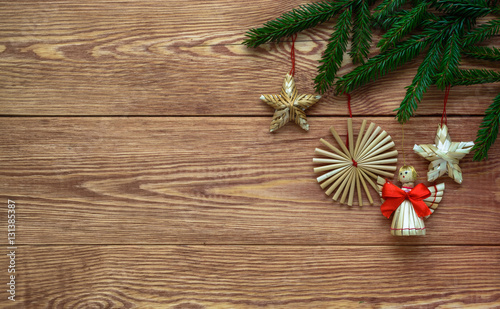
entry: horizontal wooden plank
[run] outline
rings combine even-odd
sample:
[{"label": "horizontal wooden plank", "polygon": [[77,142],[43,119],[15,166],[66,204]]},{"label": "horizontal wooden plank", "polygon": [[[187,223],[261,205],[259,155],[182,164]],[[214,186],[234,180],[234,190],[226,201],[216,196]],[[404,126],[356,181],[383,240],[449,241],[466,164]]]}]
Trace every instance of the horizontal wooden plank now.
[{"label": "horizontal wooden plank", "polygon": [[[234,43],[234,36],[245,32],[251,27],[256,27],[301,5],[320,0],[258,0],[250,2],[239,0],[217,0],[209,1],[187,0],[182,3],[170,0],[96,0],[91,3],[80,2],[75,0],[55,1],[22,0],[13,2],[1,0],[3,18],[2,23],[6,25],[1,30],[3,34],[16,38],[18,42],[30,42],[34,36],[56,42],[62,39],[69,41],[80,38],[91,40],[96,34],[103,38],[112,33],[119,34],[116,38],[123,38],[132,34],[155,33],[159,37],[168,38],[173,46],[185,46],[208,45]],[[328,39],[327,33],[314,31],[315,39]],[[232,39],[227,41],[220,41],[225,36]],[[328,27],[320,28],[324,32]]]},{"label": "horizontal wooden plank", "polygon": [[[346,133],[346,118],[310,117],[311,130],[307,133],[290,123],[274,134],[267,133],[271,117],[113,117],[109,118],[91,117],[32,118],[4,117],[0,129],[0,197],[16,200],[20,243],[29,244],[316,244],[500,244],[500,233],[498,184],[500,177],[500,143],[494,144],[487,162],[473,162],[471,153],[460,162],[465,180],[461,186],[445,177],[445,195],[436,213],[427,220],[428,236],[419,238],[396,238],[389,235],[390,221],[381,215],[377,199],[375,206],[353,207],[340,206],[323,193],[316,181],[312,162],[315,147],[323,147],[319,140],[323,137],[335,143],[328,130],[333,124],[344,140]],[[439,117],[412,119],[405,127],[406,163],[415,165],[420,174],[419,180],[424,182],[428,162],[412,153],[413,143],[433,143]],[[454,141],[473,141],[480,117],[451,117],[449,121],[450,134]],[[401,151],[401,127],[393,118],[371,118],[394,138],[397,149]],[[0,222],[6,222],[6,212],[0,211]],[[362,119],[354,118],[354,128],[358,128]]]},{"label": "horizontal wooden plank", "polygon": [[[0,112],[6,115],[266,115],[272,110],[258,99],[261,94],[279,92],[284,76],[290,69],[290,44],[268,44],[256,49],[249,49],[241,45],[245,31],[308,1],[190,1],[179,5],[178,1],[93,1],[91,5],[78,1],[58,1],[42,2],[34,1],[9,1],[1,3],[0,18],[2,25],[0,32],[0,85],[2,92],[0,99]],[[358,115],[392,115],[404,96],[406,86],[410,84],[418,66],[417,61],[353,93],[353,112]],[[299,35],[297,45],[297,84],[300,91],[306,93],[313,92],[313,77],[333,24],[329,23]],[[461,115],[482,114],[498,92],[498,84],[456,88],[451,93],[448,113]],[[328,93],[309,113],[313,115],[346,115],[346,98]],[[443,93],[433,87],[424,98],[418,113],[422,115],[438,115],[442,109]],[[498,64],[468,60],[467,66],[500,69]],[[348,72],[353,67],[347,59],[340,74]],[[500,38],[496,37],[489,43],[497,45]],[[380,33],[375,33],[374,44],[380,39]]]},{"label": "horizontal wooden plank", "polygon": [[16,303],[2,299],[2,308],[101,308],[157,308],[165,305],[171,308],[360,308],[436,308],[492,308],[500,306],[500,265],[498,261],[500,251],[498,247],[478,246],[465,247],[389,246],[362,247],[350,246],[341,247],[315,246],[151,246],[21,246],[16,252]]}]

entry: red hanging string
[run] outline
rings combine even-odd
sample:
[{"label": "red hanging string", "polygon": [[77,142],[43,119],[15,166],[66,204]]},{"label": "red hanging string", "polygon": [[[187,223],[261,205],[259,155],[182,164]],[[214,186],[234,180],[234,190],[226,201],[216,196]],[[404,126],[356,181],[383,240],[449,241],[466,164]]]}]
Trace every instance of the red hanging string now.
[{"label": "red hanging string", "polygon": [[297,33],[293,34],[291,38],[292,38],[292,42],[290,54],[291,58],[292,67],[289,74],[293,76],[295,75],[295,46],[294,48],[296,37],[297,39]]},{"label": "red hanging string", "polygon": [[443,120],[445,125],[446,124],[447,126],[447,122],[446,107],[447,103],[451,87],[449,84],[447,87],[446,85],[445,91],[444,104],[442,116],[441,121],[441,128],[443,125]]},{"label": "red hanging string", "polygon": [[347,102],[350,118],[354,117],[352,116],[351,103],[351,95],[349,93],[345,93],[347,97],[348,101]]},{"label": "red hanging string", "polygon": [[[351,101],[351,95],[348,93],[344,93],[347,97],[347,102],[350,118],[352,118]],[[347,135],[346,140],[346,147],[349,148],[349,135]],[[353,159],[354,166],[357,166],[357,164]]]}]

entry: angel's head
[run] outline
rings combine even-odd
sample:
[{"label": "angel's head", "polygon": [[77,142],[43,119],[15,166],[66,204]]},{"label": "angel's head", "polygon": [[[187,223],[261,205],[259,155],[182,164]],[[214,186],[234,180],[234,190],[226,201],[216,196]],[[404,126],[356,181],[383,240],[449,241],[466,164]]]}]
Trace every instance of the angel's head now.
[{"label": "angel's head", "polygon": [[414,182],[417,178],[417,173],[414,167],[409,165],[403,165],[400,169],[398,178],[401,183],[410,183]]}]

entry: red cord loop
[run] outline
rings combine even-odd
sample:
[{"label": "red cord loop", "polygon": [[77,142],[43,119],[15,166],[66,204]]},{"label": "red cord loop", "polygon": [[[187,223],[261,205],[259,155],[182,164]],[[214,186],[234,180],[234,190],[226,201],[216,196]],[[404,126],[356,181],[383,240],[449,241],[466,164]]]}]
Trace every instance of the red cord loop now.
[{"label": "red cord loop", "polygon": [[441,128],[443,125],[443,120],[445,125],[446,124],[447,126],[447,122],[446,107],[447,103],[451,87],[449,84],[447,87],[446,85],[445,91],[444,104],[442,116],[441,121]]},{"label": "red cord loop", "polygon": [[350,118],[354,117],[352,116],[351,103],[351,95],[349,93],[345,93],[345,94],[347,97],[347,102]]},{"label": "red cord loop", "polygon": [[[347,102],[350,118],[352,118],[351,101],[351,95],[348,93],[344,93],[347,97]],[[348,149],[349,147],[349,135],[347,135],[346,140],[346,145]],[[356,168],[357,164],[353,159],[353,164]]]},{"label": "red cord loop", "polygon": [[357,162],[353,159],[352,158],[353,166],[356,167],[358,166]]},{"label": "red cord loop", "polygon": [[292,40],[291,50],[290,52],[292,67],[289,74],[293,76],[295,75],[295,41],[297,37],[297,33],[296,33],[291,36]]}]

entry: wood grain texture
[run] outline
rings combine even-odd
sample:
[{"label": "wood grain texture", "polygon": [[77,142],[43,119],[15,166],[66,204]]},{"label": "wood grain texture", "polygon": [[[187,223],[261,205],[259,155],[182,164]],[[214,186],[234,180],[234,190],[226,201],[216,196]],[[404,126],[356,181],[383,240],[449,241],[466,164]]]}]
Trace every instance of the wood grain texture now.
[{"label": "wood grain texture", "polygon": [[[321,136],[334,143],[328,129],[333,124],[344,140],[347,128],[346,118],[312,117],[310,133],[303,132],[296,125],[288,124],[275,134],[267,133],[270,117],[228,118],[185,117],[83,118],[5,118],[0,136],[1,161],[0,190],[2,197],[16,199],[19,210],[19,242],[26,244],[262,244],[500,244],[499,200],[500,162],[499,142],[491,149],[489,161],[478,163],[471,161],[472,155],[466,156],[461,162],[464,178],[462,186],[447,178],[442,178],[446,185],[445,196],[437,212],[427,220],[428,236],[424,238],[394,238],[389,233],[390,221],[381,215],[378,206],[355,207],[340,206],[327,197],[316,181],[312,162],[315,147],[321,147]],[[415,143],[430,143],[434,138],[439,118],[415,118],[406,125],[405,143],[406,161],[415,165],[420,175],[419,180],[424,182],[428,162],[410,151]],[[449,118],[450,136],[457,141],[471,141],[480,122],[477,117]],[[401,126],[394,120],[383,117],[374,121],[390,134],[401,151]],[[363,119],[355,118],[353,128],[357,129]],[[4,223],[6,214],[0,211],[0,221]]]},{"label": "wood grain texture", "polygon": [[[90,4],[80,1],[32,1],[0,1],[0,69],[3,73],[0,77],[0,113],[6,115],[268,115],[271,109],[259,100],[261,94],[274,93],[279,90],[282,80],[290,68],[290,44],[266,44],[256,49],[250,49],[240,44],[249,28],[256,27],[307,1],[227,1],[183,1],[181,5],[175,1],[94,1]],[[405,86],[410,84],[419,64],[415,61],[401,69],[353,93],[353,110],[356,115],[392,115],[405,95]],[[297,84],[300,92],[311,93],[318,63],[332,28],[332,23],[299,34],[297,45]],[[482,114],[500,89],[497,84],[464,87],[455,87],[451,94],[448,112],[452,114],[471,115]],[[316,115],[346,115],[346,99],[329,93],[307,114]],[[419,115],[439,115],[444,94],[432,86],[418,111]],[[499,65],[486,62],[466,61],[464,66],[500,69]],[[350,71],[354,66],[346,59],[340,75]],[[374,47],[380,37],[380,33],[374,33]],[[488,43],[498,45],[500,39],[496,37]]]},{"label": "wood grain texture", "polygon": [[18,282],[20,302],[3,308],[76,308],[328,308],[494,308],[500,307],[500,293],[498,287],[500,280],[499,247],[461,247],[459,256],[453,247],[401,246],[377,246],[371,247],[341,246],[337,247],[319,246],[270,247],[266,246],[143,246],[24,246],[18,250],[20,273]]},{"label": "wood grain texture", "polygon": [[[381,215],[377,199],[375,206],[355,207],[340,206],[325,195],[316,181],[312,161],[321,137],[333,142],[328,129],[333,124],[344,140],[346,133],[346,98],[328,94],[307,112],[311,130],[307,133],[291,123],[274,134],[268,134],[273,110],[258,99],[261,94],[276,93],[290,67],[290,42],[249,49],[241,45],[245,31],[309,1],[304,0],[206,1],[134,0],[0,1],[0,183],[0,200],[16,200],[16,303],[9,302],[5,291],[0,294],[0,308],[229,308],[500,308],[500,151],[499,142],[491,150],[488,162],[471,162],[472,154],[460,162],[465,179],[461,186],[447,178],[444,198],[436,212],[426,222],[428,236],[411,238],[392,237],[389,232],[390,221]],[[401,127],[392,117],[418,67],[419,59],[352,94],[355,130],[365,117],[386,129],[401,150]],[[450,134],[454,141],[473,141],[484,111],[498,92],[498,84],[453,88],[448,109]],[[432,143],[442,108],[444,94],[432,87],[420,105],[418,116],[405,125],[406,160],[417,168],[423,182],[428,163],[411,152],[414,143]],[[317,62],[333,27],[330,23],[300,34],[296,42],[298,92],[311,93]],[[0,208],[0,229],[5,233],[8,213]],[[482,62],[466,60],[466,67],[482,67]],[[341,75],[353,68],[346,60]],[[494,37],[488,44],[498,45],[500,37]],[[6,271],[0,282],[8,283]],[[374,33],[375,45],[381,33]],[[497,64],[486,66],[498,71]],[[6,270],[7,258],[0,265]]]}]

